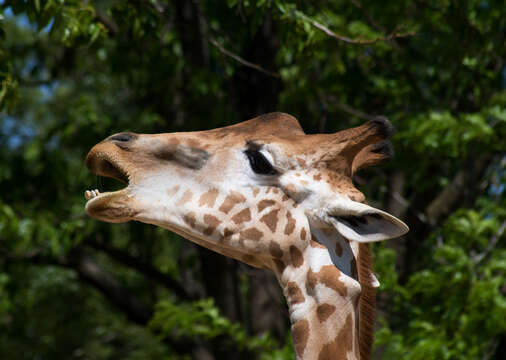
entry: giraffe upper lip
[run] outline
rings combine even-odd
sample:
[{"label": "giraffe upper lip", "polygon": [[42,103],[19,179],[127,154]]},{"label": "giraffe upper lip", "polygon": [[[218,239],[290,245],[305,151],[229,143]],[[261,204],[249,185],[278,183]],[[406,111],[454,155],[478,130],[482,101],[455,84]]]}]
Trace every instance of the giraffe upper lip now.
[{"label": "giraffe upper lip", "polygon": [[129,177],[127,172],[121,167],[117,164],[114,163],[109,160],[103,160],[100,164],[100,173],[96,173],[99,175],[116,179],[126,184],[130,183],[129,182]]},{"label": "giraffe upper lip", "polygon": [[91,151],[88,155],[86,159],[86,164],[90,171],[95,174],[101,176],[113,178],[122,182],[123,183],[128,185],[130,181],[130,177],[128,173],[125,168],[121,166],[118,162],[107,153],[101,152]]}]

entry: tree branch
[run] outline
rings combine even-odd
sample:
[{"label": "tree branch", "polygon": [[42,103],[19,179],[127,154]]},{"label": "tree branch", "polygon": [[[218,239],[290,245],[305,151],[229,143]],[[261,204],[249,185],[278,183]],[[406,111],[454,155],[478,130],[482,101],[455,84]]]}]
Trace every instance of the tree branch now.
[{"label": "tree branch", "polygon": [[[244,59],[238,55],[226,49],[221,45],[213,38],[208,38],[208,41],[214,46],[223,54],[231,58],[245,66],[252,68],[265,74],[272,77],[280,78],[280,74],[275,72],[270,71],[265,69],[259,65],[255,64]],[[158,13],[163,14],[166,9],[164,5],[157,1],[151,2],[146,1],[149,5],[153,7]],[[209,28],[208,22],[199,9],[197,9],[202,17],[200,22],[200,26],[204,25]]]},{"label": "tree branch", "polygon": [[379,41],[388,41],[399,38],[403,38],[415,35],[417,33],[412,32],[402,33],[394,32],[384,37],[380,37],[373,39],[368,40],[366,39],[352,39],[338,34],[332,31],[325,26],[310,18],[306,18],[309,23],[313,26],[322,31],[326,34],[341,41],[351,44],[365,45],[369,44],[373,44]]},{"label": "tree branch", "polygon": [[[451,212],[460,202],[464,197],[468,176],[465,168],[458,171],[451,182],[434,198],[426,208],[427,217],[430,225],[435,226]],[[489,154],[479,156],[474,165],[475,178],[480,178],[492,160],[493,156]]]},{"label": "tree branch", "polygon": [[95,17],[97,21],[103,24],[112,35],[116,35],[119,33],[119,29],[115,22],[112,21],[109,17],[99,10],[95,10]]},{"label": "tree branch", "polygon": [[272,77],[279,78],[280,78],[280,74],[278,73],[272,72],[267,70],[256,64],[252,63],[233,53],[226,49],[222,46],[215,40],[211,38],[210,37],[209,41],[212,45],[216,47],[219,51],[225,55],[230,57],[240,63],[248,67],[252,68],[265,74]]}]

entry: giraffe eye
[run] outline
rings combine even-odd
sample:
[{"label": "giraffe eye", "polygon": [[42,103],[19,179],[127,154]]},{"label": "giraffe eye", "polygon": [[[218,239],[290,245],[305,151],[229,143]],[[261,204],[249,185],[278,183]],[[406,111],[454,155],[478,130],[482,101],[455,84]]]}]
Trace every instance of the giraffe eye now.
[{"label": "giraffe eye", "polygon": [[266,158],[262,153],[256,150],[246,150],[245,153],[249,160],[251,168],[255,173],[263,175],[275,175],[279,173],[274,169],[272,165]]}]

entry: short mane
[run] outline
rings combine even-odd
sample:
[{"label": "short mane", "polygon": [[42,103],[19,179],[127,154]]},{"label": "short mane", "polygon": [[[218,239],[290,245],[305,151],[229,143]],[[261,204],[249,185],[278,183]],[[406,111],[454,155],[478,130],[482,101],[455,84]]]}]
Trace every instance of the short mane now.
[{"label": "short mane", "polygon": [[360,360],[366,360],[370,359],[373,342],[373,337],[375,317],[375,301],[376,289],[372,286],[371,279],[371,275],[373,275],[372,266],[372,259],[369,244],[363,243],[359,243],[358,266],[358,274],[362,289],[359,305],[359,340]]}]

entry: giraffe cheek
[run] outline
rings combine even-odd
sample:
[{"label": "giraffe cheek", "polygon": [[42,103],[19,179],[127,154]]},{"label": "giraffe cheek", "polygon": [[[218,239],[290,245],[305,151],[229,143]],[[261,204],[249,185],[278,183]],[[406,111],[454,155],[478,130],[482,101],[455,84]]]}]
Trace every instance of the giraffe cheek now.
[{"label": "giraffe cheek", "polygon": [[292,198],[295,202],[301,202],[311,193],[308,189],[309,181],[303,173],[295,172],[295,173],[291,172],[283,175],[280,179],[280,184],[282,189],[288,197]]}]

